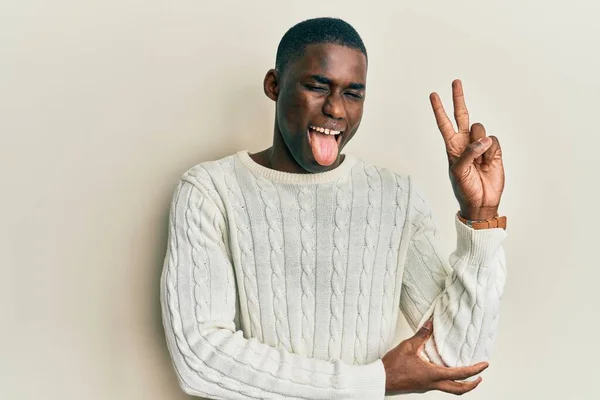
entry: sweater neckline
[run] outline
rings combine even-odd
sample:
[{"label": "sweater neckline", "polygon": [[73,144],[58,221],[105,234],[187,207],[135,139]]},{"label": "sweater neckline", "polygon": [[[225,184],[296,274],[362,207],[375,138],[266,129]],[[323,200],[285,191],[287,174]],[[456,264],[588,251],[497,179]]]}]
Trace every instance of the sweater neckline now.
[{"label": "sweater neckline", "polygon": [[250,156],[248,150],[243,150],[236,153],[236,157],[240,160],[245,167],[250,170],[253,174],[261,176],[269,180],[282,183],[295,184],[315,184],[332,182],[340,177],[350,173],[350,171],[356,162],[356,158],[348,154],[344,154],[344,160],[335,168],[326,172],[316,173],[293,173],[280,171],[268,168],[261,165],[254,161]]}]

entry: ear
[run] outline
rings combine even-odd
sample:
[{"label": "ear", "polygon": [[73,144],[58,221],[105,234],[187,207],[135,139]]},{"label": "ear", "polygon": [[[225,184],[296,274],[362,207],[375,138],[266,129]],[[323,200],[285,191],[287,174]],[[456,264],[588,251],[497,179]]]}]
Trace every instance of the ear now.
[{"label": "ear", "polygon": [[265,94],[273,101],[277,101],[279,95],[280,83],[280,76],[279,71],[274,69],[270,69],[266,74],[263,84]]}]

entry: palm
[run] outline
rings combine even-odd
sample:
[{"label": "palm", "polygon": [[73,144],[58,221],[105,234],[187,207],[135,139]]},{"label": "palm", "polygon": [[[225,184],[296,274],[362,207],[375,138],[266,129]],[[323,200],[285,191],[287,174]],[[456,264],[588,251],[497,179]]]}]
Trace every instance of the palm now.
[{"label": "palm", "polygon": [[468,111],[465,104],[461,81],[457,80],[453,82],[453,96],[454,114],[458,130],[455,130],[451,121],[446,114],[438,95],[434,92],[430,98],[438,126],[444,139],[449,165],[450,177],[454,192],[462,211],[486,209],[493,210],[498,208],[504,185],[504,171],[502,159],[502,152],[497,138],[490,136],[492,143],[484,154],[473,159],[468,153],[470,145],[487,136],[484,127],[480,124],[474,124],[470,127]]}]

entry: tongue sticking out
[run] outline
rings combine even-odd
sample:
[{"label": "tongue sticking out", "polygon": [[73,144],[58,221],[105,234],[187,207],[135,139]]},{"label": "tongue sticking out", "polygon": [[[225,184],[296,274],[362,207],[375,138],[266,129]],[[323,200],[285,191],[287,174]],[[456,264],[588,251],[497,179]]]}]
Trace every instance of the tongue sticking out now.
[{"label": "tongue sticking out", "polygon": [[328,166],[334,163],[338,155],[338,144],[335,136],[326,134],[311,130],[309,130],[308,136],[313,155],[316,161],[323,166]]}]

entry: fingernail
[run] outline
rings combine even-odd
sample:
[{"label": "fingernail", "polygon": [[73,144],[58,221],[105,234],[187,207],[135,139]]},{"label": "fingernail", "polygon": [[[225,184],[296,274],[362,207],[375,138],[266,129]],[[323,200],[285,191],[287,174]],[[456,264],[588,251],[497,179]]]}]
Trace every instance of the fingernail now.
[{"label": "fingernail", "polygon": [[433,327],[433,321],[434,320],[430,319],[429,320],[428,319],[424,325],[425,328],[431,330]]},{"label": "fingernail", "polygon": [[484,145],[488,145],[491,139],[489,137],[485,137],[480,139],[479,138],[479,142]]}]

